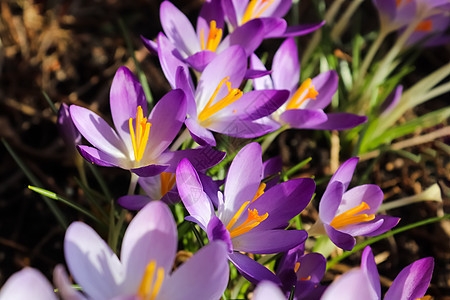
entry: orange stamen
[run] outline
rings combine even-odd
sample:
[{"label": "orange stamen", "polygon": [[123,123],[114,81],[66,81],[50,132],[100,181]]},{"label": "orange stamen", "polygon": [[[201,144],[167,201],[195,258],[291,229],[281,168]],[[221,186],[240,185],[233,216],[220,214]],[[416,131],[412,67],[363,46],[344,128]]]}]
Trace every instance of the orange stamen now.
[{"label": "orange stamen", "polygon": [[291,99],[287,105],[286,109],[298,109],[305,100],[310,99],[315,99],[318,94],[318,93],[313,85],[311,85],[312,81],[309,77],[308,79],[304,81],[294,94]]},{"label": "orange stamen", "polygon": [[174,173],[166,173],[164,172],[160,174],[161,180],[161,195],[162,197],[168,193],[174,186],[176,181],[176,177]]},{"label": "orange stamen", "polygon": [[433,25],[432,20],[427,20],[420,22],[416,28],[415,27],[415,31],[417,31],[428,32],[432,30]]},{"label": "orange stamen", "polygon": [[143,111],[141,107],[142,106],[138,106],[135,121],[136,127],[136,131],[134,130],[133,123],[133,118],[129,118],[129,127],[135,158],[136,162],[141,160],[145,151],[148,140],[149,135],[149,131],[152,124],[147,122],[147,118],[143,118]]},{"label": "orange stamen", "polygon": [[[221,81],[211,97],[206,105],[203,109],[198,116],[198,119],[202,122],[204,121],[217,112],[238,100],[244,93],[239,89],[232,89],[229,80],[228,76]],[[228,89],[228,94],[224,98],[213,104],[212,103],[216,97],[224,83]]]},{"label": "orange stamen", "polygon": [[348,225],[364,222],[370,221],[374,219],[376,215],[372,214],[368,215],[366,214],[362,214],[356,215],[356,214],[361,212],[370,208],[368,204],[364,202],[361,203],[361,204],[353,208],[348,210],[341,214],[335,217],[330,224],[330,225],[336,229],[342,228]]},{"label": "orange stamen", "polygon": [[212,20],[210,23],[210,27],[207,41],[205,44],[204,37],[204,29],[202,29],[200,33],[201,45],[201,50],[205,50],[206,49],[215,52],[221,40],[222,36],[222,29],[216,27],[216,21]]},{"label": "orange stamen", "polygon": [[266,186],[266,184],[265,183],[261,183],[252,201],[250,202],[253,202],[263,194],[264,194],[264,190]]}]

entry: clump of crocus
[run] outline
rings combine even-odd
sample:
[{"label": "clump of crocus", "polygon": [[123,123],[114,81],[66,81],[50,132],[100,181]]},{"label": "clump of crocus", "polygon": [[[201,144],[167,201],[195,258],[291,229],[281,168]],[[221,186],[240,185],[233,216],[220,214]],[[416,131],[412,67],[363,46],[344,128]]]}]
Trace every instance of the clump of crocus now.
[{"label": "clump of crocus", "polygon": [[231,46],[235,45],[239,45],[245,49],[247,57],[257,49],[264,37],[264,27],[261,21],[251,22],[229,34],[225,37],[224,26],[224,14],[220,0],[212,0],[204,3],[197,20],[196,31],[193,27],[188,18],[169,1],[165,1],[161,4],[160,11],[160,17],[161,23],[165,36],[163,34],[158,37],[158,43],[142,38],[145,45],[150,51],[160,54],[159,48],[162,39],[168,40],[173,47],[172,55],[181,61],[187,64],[201,73],[217,54],[222,52]]},{"label": "clump of crocus", "polygon": [[[256,90],[268,89],[289,90],[289,96],[285,103],[270,116],[271,120],[277,122],[279,127],[283,125],[287,125],[292,128],[305,129],[338,130],[353,128],[366,121],[368,117],[345,113],[325,113],[324,109],[331,103],[333,95],[336,93],[339,79],[336,71],[328,71],[320,74],[312,79],[308,78],[299,85],[298,80],[300,73],[300,67],[297,47],[293,38],[288,38],[280,47],[274,56],[271,75],[267,75],[262,77],[253,79],[254,86]],[[265,67],[256,55],[252,55],[250,62],[251,68],[257,70],[266,70]]]},{"label": "clump of crocus", "polygon": [[[120,260],[116,255],[91,227],[81,222],[72,223],[65,234],[64,249],[67,265],[74,279],[81,287],[87,298],[96,300],[109,299],[202,299],[206,300],[219,299],[228,284],[228,264],[226,256],[227,251],[224,243],[220,241],[213,242],[201,249],[191,258],[172,273],[172,269],[177,249],[177,227],[171,211],[166,204],[158,201],[147,205],[137,214],[128,227],[123,239]],[[57,287],[62,291],[73,291],[70,287],[69,282],[64,274],[60,271],[58,281],[62,286]]]},{"label": "clump of crocus", "polygon": [[[327,288],[321,300],[341,299],[355,300],[357,299],[378,300],[382,299],[380,281],[374,257],[371,249],[368,245],[363,252],[361,260],[361,268],[347,272],[334,282]],[[397,275],[384,297],[385,300],[404,300],[423,299],[430,283],[434,266],[434,258],[428,257],[416,261],[405,268]]]},{"label": "clump of crocus", "polygon": [[243,147],[233,160],[226,178],[223,195],[219,192],[219,201],[217,214],[214,210],[213,204],[201,183],[197,173],[188,160],[181,161],[176,173],[178,190],[181,198],[190,215],[186,219],[195,222],[205,231],[211,241],[218,240],[224,241],[228,244],[229,258],[243,275],[256,283],[264,279],[277,281],[276,276],[265,268],[238,251],[260,254],[276,253],[286,251],[304,242],[307,237],[306,231],[300,230],[286,230],[289,220],[301,212],[309,202],[315,189],[314,180],[307,178],[289,180],[277,185],[264,192],[265,184],[261,184],[262,176],[262,169],[261,146],[255,142]]},{"label": "clump of crocus", "polygon": [[[84,138],[90,142],[94,147],[82,145],[78,146],[78,150],[85,159],[98,165],[110,167],[114,166],[129,170],[141,176],[154,176],[164,171],[169,172],[174,172],[177,164],[182,158],[191,156],[185,151],[170,151],[166,150],[178,133],[186,117],[186,99],[183,91],[179,90],[170,91],[156,104],[151,113],[147,115],[147,104],[143,90],[137,78],[125,67],[121,67],[117,71],[112,84],[110,94],[110,106],[115,129],[99,116],[88,109],[74,105],[70,106],[70,112],[73,122]],[[209,155],[211,166],[223,159],[224,153],[216,151],[215,155]],[[190,150],[190,154],[198,154],[198,159],[202,158],[201,150]]]},{"label": "clump of crocus", "polygon": [[355,157],[348,160],[342,164],[332,177],[323,195],[319,205],[319,219],[308,232],[310,234],[327,234],[333,243],[337,246],[345,250],[351,250],[354,246],[356,242],[354,236],[376,236],[383,233],[397,225],[399,218],[383,215],[375,215],[383,200],[383,193],[377,185],[368,184],[355,187],[347,191],[349,185],[356,166],[359,159]]}]

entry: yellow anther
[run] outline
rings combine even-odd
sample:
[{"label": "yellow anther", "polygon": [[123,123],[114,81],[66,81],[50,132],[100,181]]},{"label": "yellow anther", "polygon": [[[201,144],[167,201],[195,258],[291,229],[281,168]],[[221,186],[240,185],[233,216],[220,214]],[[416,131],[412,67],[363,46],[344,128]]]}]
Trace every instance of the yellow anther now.
[{"label": "yellow anther", "polygon": [[370,208],[368,204],[364,202],[361,203],[361,204],[355,207],[344,212],[334,218],[330,224],[330,225],[336,229],[338,229],[344,227],[348,225],[364,222],[370,221],[374,219],[376,215],[372,214],[368,215],[366,214],[362,214],[356,215],[356,214],[361,212]]},{"label": "yellow anther", "polygon": [[297,272],[300,266],[300,262],[297,262],[296,265],[295,263],[294,272]]},{"label": "yellow anther", "polygon": [[[154,300],[156,297],[161,287],[162,283],[164,279],[164,268],[160,267],[156,269],[156,263],[153,259],[147,266],[138,291],[138,295],[141,300]],[[154,279],[156,270],[156,279]]]},{"label": "yellow anther", "polygon": [[308,79],[304,81],[294,94],[291,99],[287,105],[286,109],[298,109],[305,100],[310,99],[315,99],[318,94],[318,93],[313,85],[311,85],[312,81],[309,77]]},{"label": "yellow anther", "polygon": [[202,29],[200,33],[201,45],[201,49],[204,50],[206,49],[215,52],[221,40],[222,36],[222,29],[216,27],[216,21],[212,20],[210,23],[210,27],[207,41],[205,44],[204,37],[204,29]]},{"label": "yellow anther", "polygon": [[[198,116],[198,119],[202,122],[209,118],[214,114],[233,103],[241,97],[243,93],[240,89],[232,89],[229,81],[229,77],[225,77],[219,84],[211,97],[206,105],[203,109]],[[218,101],[214,104],[212,104],[217,95],[224,84],[228,87],[228,94],[222,99]]]},{"label": "yellow anther", "polygon": [[265,183],[261,183],[252,201],[250,202],[254,202],[257,199],[263,194],[264,194],[264,192],[266,185]]},{"label": "yellow anther", "polygon": [[308,277],[304,278],[300,278],[300,281],[307,281],[311,279],[311,278],[310,274]]},{"label": "yellow anther", "polygon": [[250,202],[251,201],[247,201],[243,203],[240,208],[233,217],[230,221],[226,227],[226,229],[230,231],[230,230],[232,227],[236,222],[243,212],[247,206]]},{"label": "yellow anther", "polygon": [[261,0],[259,4],[258,5],[258,0],[250,0],[249,4],[248,4],[245,12],[241,21],[241,25],[253,19],[258,18],[270,7],[274,1],[275,0]]},{"label": "yellow anther", "polygon": [[151,128],[151,123],[148,123],[146,118],[143,117],[143,111],[140,105],[137,109],[136,120],[136,132],[133,126],[133,118],[129,118],[129,128],[133,147],[135,159],[136,161],[140,161],[142,158],[148,141],[150,126]]},{"label": "yellow anther", "polygon": [[160,174],[161,182],[161,196],[163,196],[167,194],[174,186],[176,181],[176,175],[173,173],[166,173],[164,172]]},{"label": "yellow anther", "polygon": [[415,27],[415,31],[428,32],[432,30],[433,26],[432,20],[426,20],[421,22],[420,22],[416,28]]}]

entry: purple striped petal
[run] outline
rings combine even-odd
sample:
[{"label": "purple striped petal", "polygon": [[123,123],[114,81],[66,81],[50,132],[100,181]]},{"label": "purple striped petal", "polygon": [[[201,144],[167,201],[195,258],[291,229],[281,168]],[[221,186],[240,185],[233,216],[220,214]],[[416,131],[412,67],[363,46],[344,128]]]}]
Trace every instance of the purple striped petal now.
[{"label": "purple striped petal", "polygon": [[327,121],[327,116],[322,110],[296,109],[289,109],[285,111],[280,115],[280,120],[287,124],[292,128],[305,129],[315,128],[317,126]]},{"label": "purple striped petal", "polygon": [[171,270],[177,249],[177,229],[175,221],[169,208],[166,204],[159,201],[155,201],[148,204],[133,218],[126,231],[123,239],[121,251],[121,260],[126,269],[124,286],[127,291],[134,292],[138,290],[147,266],[150,261],[154,260],[158,267],[163,267],[167,274]]},{"label": "purple striped petal", "polygon": [[183,159],[178,166],[176,172],[176,179],[178,191],[185,206],[190,215],[198,220],[202,226],[206,231],[207,225],[214,214],[214,210],[211,202],[207,195],[203,190],[202,184],[198,176],[197,172],[192,165],[187,159]]},{"label": "purple striped petal", "polygon": [[268,269],[262,265],[247,256],[243,254],[238,252],[233,252],[235,253],[229,254],[229,259],[234,265],[244,278],[255,284],[261,281],[265,280],[272,281],[278,285],[282,285],[278,277]]},{"label": "purple striped petal", "polygon": [[356,240],[350,235],[346,233],[339,231],[335,229],[331,226],[327,224],[324,224],[324,227],[327,234],[332,242],[338,247],[344,250],[348,251],[352,250],[356,243]]},{"label": "purple striped petal", "polygon": [[145,94],[139,81],[129,69],[125,67],[120,67],[117,71],[112,82],[110,92],[110,105],[112,118],[117,132],[125,144],[128,151],[132,151],[133,148],[130,134],[129,121],[130,118],[136,118],[137,111],[137,107],[141,106],[144,116],[147,116],[147,104]]},{"label": "purple striped petal", "polygon": [[305,230],[267,230],[263,231],[251,230],[250,231],[241,235],[232,238],[234,250],[258,254],[271,254],[286,251],[304,242],[308,236]]},{"label": "purple striped petal", "polygon": [[187,299],[202,299],[206,300],[211,299],[219,299],[224,292],[227,286],[229,275],[229,269],[226,248],[223,242],[212,242],[199,250],[196,254],[172,273],[164,282],[158,294],[158,299],[184,300]]},{"label": "purple striped petal", "polygon": [[256,209],[260,215],[267,213],[269,214],[267,218],[251,231],[262,231],[270,229],[282,229],[286,227],[291,219],[297,215],[307,206],[311,199],[315,189],[315,185],[314,180],[307,178],[302,178],[300,179],[293,179],[274,186],[274,187],[268,190],[256,200],[250,204],[249,209]]},{"label": "purple striped petal", "polygon": [[161,24],[165,34],[178,50],[183,52],[187,55],[191,55],[201,50],[199,41],[192,25],[186,16],[177,8],[169,1],[164,1],[160,7],[160,18]]},{"label": "purple striped petal", "polygon": [[272,65],[273,70],[272,77],[273,83],[276,89],[283,89],[287,90],[291,92],[296,89],[299,80],[300,74],[300,66],[298,56],[299,55],[295,41],[292,37],[284,41],[275,54]]},{"label": "purple striped petal", "polygon": [[419,299],[424,296],[430,283],[434,266],[434,259],[431,257],[427,257],[414,262],[402,270],[395,279],[384,298],[385,300],[404,299]]}]

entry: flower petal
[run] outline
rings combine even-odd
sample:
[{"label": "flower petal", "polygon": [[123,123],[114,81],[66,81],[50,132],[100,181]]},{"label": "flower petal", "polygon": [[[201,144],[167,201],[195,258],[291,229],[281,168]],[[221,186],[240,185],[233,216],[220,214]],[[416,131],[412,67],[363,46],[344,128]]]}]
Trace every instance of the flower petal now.
[{"label": "flower petal", "polygon": [[231,34],[227,35],[223,41],[219,45],[216,51],[219,53],[232,46],[237,45],[241,46],[245,51],[246,57],[250,56],[260,45],[264,37],[264,33],[265,27],[263,23],[259,20],[254,20],[244,24],[235,29]]},{"label": "flower petal", "polygon": [[272,38],[277,38],[283,36],[287,28],[287,21],[281,18],[259,18],[253,21],[253,22],[257,20],[258,21],[262,22],[264,26],[264,37],[265,39]]},{"label": "flower petal", "polygon": [[316,99],[310,99],[306,100],[302,108],[309,109],[323,109],[329,105],[332,100],[333,95],[336,93],[339,79],[337,74],[335,70],[332,70],[322,73],[315,77],[311,80],[311,84],[315,89],[318,93]]},{"label": "flower petal", "polygon": [[288,250],[304,242],[308,236],[305,230],[268,230],[262,231],[250,230],[250,231],[241,235],[232,238],[233,246],[234,250],[258,254],[269,254],[283,252]]},{"label": "flower petal", "polygon": [[12,299],[17,300],[27,300],[31,299],[42,300],[58,300],[51,285],[44,275],[37,270],[29,267],[27,267],[13,274],[6,282],[3,286],[0,293],[0,300],[8,300]]},{"label": "flower petal", "polygon": [[359,160],[359,158],[358,157],[354,157],[349,159],[341,165],[332,177],[328,185],[330,185],[332,182],[337,181],[341,182],[344,186],[344,191],[347,190],[348,186],[349,185],[353,175],[354,171]]},{"label": "flower petal", "polygon": [[178,67],[176,71],[175,84],[176,88],[182,89],[186,97],[187,113],[188,117],[197,118],[197,109],[194,94],[195,89],[193,84],[192,79],[189,73],[189,69],[186,67]]},{"label": "flower petal", "polygon": [[395,279],[384,298],[385,300],[404,299],[418,299],[424,296],[430,283],[434,266],[434,259],[431,257],[427,257],[414,262],[402,270]]},{"label": "flower petal", "polygon": [[277,184],[279,182],[280,176],[282,169],[282,161],[281,156],[278,156],[270,158],[263,162],[263,178],[267,178],[270,176],[274,176],[275,174],[275,177],[270,177],[273,178],[269,181],[266,181],[266,191]]},{"label": "flower petal", "polygon": [[176,88],[176,73],[179,67],[182,67],[186,76],[190,76],[188,72],[188,67],[182,60],[183,58],[179,52],[162,32],[157,36],[158,46],[158,56],[160,63],[162,69],[165,76],[172,88]]},{"label": "flower petal", "polygon": [[274,85],[276,89],[285,89],[291,92],[297,87],[300,75],[300,66],[298,56],[299,55],[295,41],[292,37],[284,41],[275,54],[272,65],[273,72],[272,73],[272,78]]},{"label": "flower petal", "polygon": [[263,300],[267,299],[276,300],[286,300],[286,297],[281,290],[275,283],[268,281],[262,281],[257,287],[254,292],[253,298],[251,299],[256,300]]},{"label": "flower petal", "polygon": [[145,205],[149,203],[153,200],[160,200],[158,199],[152,199],[147,196],[143,195],[126,195],[121,197],[117,199],[117,201],[119,205],[126,209],[131,210],[141,210]]},{"label": "flower petal", "polygon": [[214,214],[214,210],[211,201],[203,190],[203,187],[196,171],[188,159],[183,159],[178,166],[176,172],[176,177],[177,187],[182,201],[190,215],[198,220],[205,230],[211,218]]},{"label": "flower petal", "polygon": [[203,72],[206,67],[217,55],[216,53],[209,50],[203,50],[205,51],[200,51],[186,58],[185,61],[188,65],[194,69],[199,72]]},{"label": "flower petal", "polygon": [[124,283],[123,288],[131,292],[136,292],[140,285],[147,266],[150,261],[155,260],[157,266],[164,268],[167,275],[171,271],[177,248],[177,229],[175,221],[169,207],[165,204],[159,201],[155,201],[148,204],[135,216],[129,225],[123,239],[121,253],[121,259],[123,264],[126,269],[126,280]]},{"label": "flower petal", "polygon": [[280,128],[281,126],[279,123],[267,117],[256,120],[244,120],[238,117],[231,117],[227,118],[222,118],[221,120],[217,120],[213,119],[209,125],[208,128],[213,131],[218,132],[230,136],[242,138],[250,138],[259,137],[263,135],[274,131]]},{"label": "flower petal", "polygon": [[342,201],[336,213],[338,215],[346,211],[359,205],[363,202],[367,203],[371,209],[364,210],[364,214],[375,214],[377,211],[383,200],[383,193],[379,186],[372,184],[364,184],[366,185],[357,186],[347,191],[343,194]]},{"label": "flower petal", "polygon": [[329,224],[333,219],[336,215],[338,208],[342,201],[342,197],[344,193],[344,186],[342,182],[336,181],[332,182],[330,181],[323,195],[319,204],[319,213],[320,219],[324,223]]},{"label": "flower petal", "polygon": [[126,168],[128,164],[124,159],[119,159],[92,147],[81,145],[79,145],[76,147],[82,157],[86,159],[89,162],[100,166],[111,167],[119,167]]},{"label": "flower petal", "polygon": [[121,294],[121,285],[125,279],[125,271],[117,256],[92,228],[85,224],[80,222],[74,222],[68,228],[65,235],[64,244],[64,250],[66,262],[71,274],[79,285],[83,287],[83,290],[89,298],[103,300],[109,299]]},{"label": "flower petal", "polygon": [[129,125],[129,118],[136,118],[137,111],[137,107],[141,105],[145,117],[147,114],[147,104],[145,94],[139,81],[129,69],[125,67],[120,67],[117,71],[112,82],[110,92],[110,105],[112,118],[117,132],[124,143],[129,152],[133,151]]},{"label": "flower petal", "polygon": [[201,50],[199,41],[192,25],[186,16],[177,8],[169,1],[164,1],[160,7],[160,18],[161,24],[165,34],[174,45],[177,49],[183,52],[187,55],[191,55]]},{"label": "flower petal", "polygon": [[[63,266],[58,264],[53,271],[53,278],[55,285],[58,290],[58,294],[60,295],[61,299],[70,300],[86,300],[86,298],[78,291],[74,289]],[[29,298],[37,299],[33,293],[33,296]],[[46,299],[54,299],[52,298],[43,298]]]},{"label": "flower petal", "polygon": [[192,118],[188,118],[185,120],[185,124],[189,131],[194,141],[203,146],[207,145],[214,146],[216,145],[216,142],[214,136],[211,131],[210,131],[196,122],[198,121]]},{"label": "flower petal", "polygon": [[189,149],[176,151],[168,151],[162,154],[160,160],[170,166],[164,171],[171,173],[175,173],[176,168],[181,160],[185,158],[188,159],[196,170],[201,171],[208,169],[217,164],[225,157],[226,153],[221,151],[218,151],[208,146],[193,149]]},{"label": "flower petal", "polygon": [[383,221],[382,225],[375,230],[369,233],[364,234],[364,236],[376,236],[381,234],[391,229],[396,226],[399,222],[400,218],[388,216],[386,215],[377,215],[373,221],[371,222],[375,222],[377,220],[382,219]]},{"label": "flower petal", "polygon": [[137,168],[131,169],[131,171],[141,177],[148,177],[158,175],[163,172],[168,168],[168,165],[146,165],[148,166]]},{"label": "flower petal", "polygon": [[356,300],[364,299],[367,300],[379,300],[379,298],[375,297],[372,292],[368,279],[360,269],[351,270],[340,277],[329,286],[325,291],[321,299],[322,300],[333,300],[337,299]]},{"label": "flower petal", "polygon": [[230,235],[229,231],[227,230],[225,226],[220,220],[220,219],[215,216],[213,216],[208,224],[207,229],[208,240],[213,241],[219,240],[222,241],[226,244],[228,252],[228,253],[232,253],[233,251],[233,246]]},{"label": "flower petal", "polygon": [[367,116],[359,116],[354,114],[346,113],[330,113],[326,115],[328,119],[325,122],[306,127],[310,129],[323,130],[344,130],[353,128],[367,121]]},{"label": "flower petal", "polygon": [[178,133],[182,126],[186,117],[186,98],[184,92],[178,88],[169,92],[156,104],[147,120],[152,124],[150,131],[148,141],[144,155],[144,161],[146,154],[150,159],[154,159],[160,155],[172,142]]},{"label": "flower petal", "polygon": [[239,209],[245,201],[251,201],[254,197],[260,184],[262,177],[262,157],[261,146],[257,143],[250,143],[242,148],[236,156],[230,166],[225,183],[224,196],[224,210],[219,217],[224,224],[228,224],[234,215]]},{"label": "flower petal", "polygon": [[370,246],[367,246],[364,250],[361,259],[361,268],[365,275],[368,279],[371,287],[373,291],[373,298],[381,299],[381,288],[379,275],[377,269],[377,268],[374,257],[372,252]]},{"label": "flower petal", "polygon": [[248,206],[250,210],[256,209],[260,215],[268,213],[268,217],[251,231],[259,231],[271,229],[281,229],[286,228],[290,220],[297,215],[307,206],[311,199],[315,189],[315,185],[314,180],[307,178],[303,178],[299,179],[293,179],[274,186],[274,187],[268,190]]},{"label": "flower petal", "polygon": [[290,127],[300,129],[304,129],[315,128],[319,124],[326,122],[328,116],[321,110],[297,109],[289,109],[280,114],[280,119],[285,123],[289,124]]},{"label": "flower petal", "polygon": [[348,251],[352,250],[356,243],[356,240],[350,235],[346,233],[339,231],[335,229],[331,226],[327,224],[323,224],[328,236],[329,236],[330,240],[338,247],[344,250]]},{"label": "flower petal", "polygon": [[169,277],[165,280],[158,295],[158,299],[164,299],[179,300],[189,299],[204,300],[219,299],[225,290],[227,286],[229,275],[229,269],[225,244],[219,241],[213,242],[202,248],[192,257],[182,265]]},{"label": "flower petal", "polygon": [[285,31],[285,33],[278,37],[285,37],[283,38],[291,37],[295,37],[305,35],[310,33],[322,27],[325,23],[325,21],[321,21],[323,22],[312,24],[304,24],[300,25],[288,26]]},{"label": "flower petal", "polygon": [[[271,76],[267,75],[265,76],[253,79],[253,85],[255,90],[274,89],[274,85],[272,81]],[[266,71],[266,69],[264,65],[258,57],[254,54],[253,53],[250,57],[250,68],[254,70],[265,71]]]},{"label": "flower petal", "polygon": [[85,108],[71,104],[70,109],[70,113],[74,124],[86,140],[101,151],[113,157],[121,158],[126,158],[126,147],[123,142],[114,130],[99,116],[93,112]]},{"label": "flower petal", "polygon": [[278,277],[268,269],[262,265],[247,256],[243,254],[238,252],[233,252],[235,253],[229,254],[229,259],[234,265],[244,278],[255,284],[261,281],[265,280],[272,281],[278,285],[282,285]]}]

